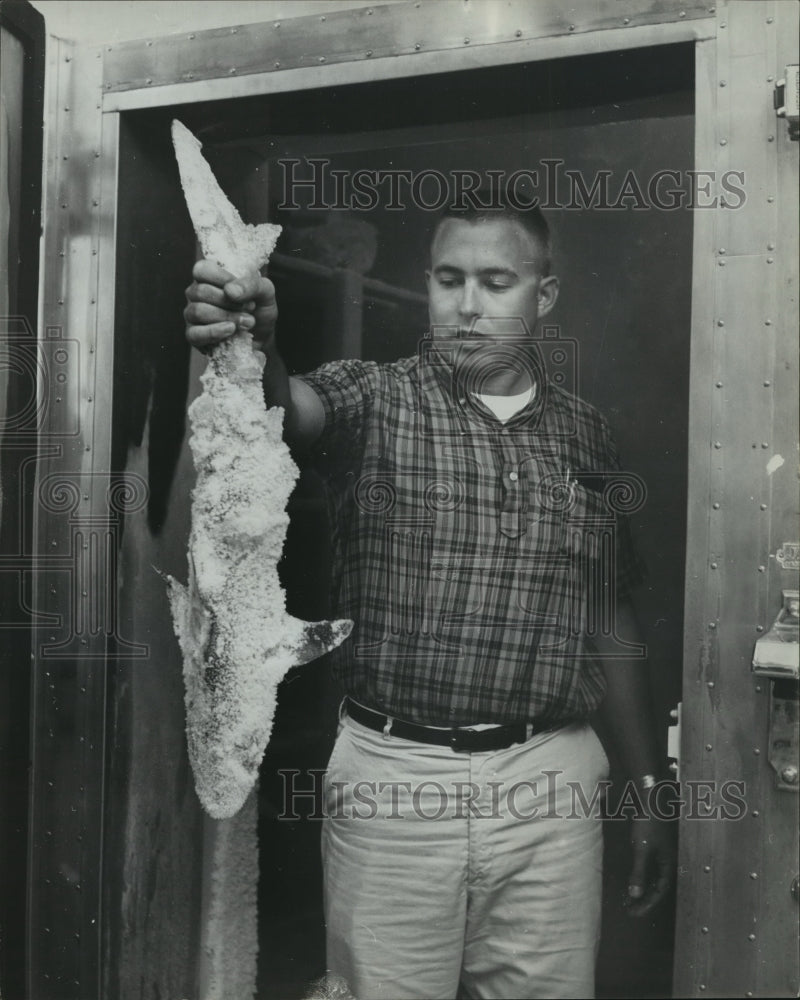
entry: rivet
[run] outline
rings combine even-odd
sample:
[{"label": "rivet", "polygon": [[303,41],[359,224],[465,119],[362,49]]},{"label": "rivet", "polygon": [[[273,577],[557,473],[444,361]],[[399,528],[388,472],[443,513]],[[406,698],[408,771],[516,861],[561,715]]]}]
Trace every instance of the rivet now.
[{"label": "rivet", "polygon": [[90,446],[88,445],[86,446],[85,447],[85,452],[89,452],[90,450]]},{"label": "rivet", "polygon": [[702,928],[701,926],[701,933],[706,934],[709,932],[709,928],[707,926],[703,926]]},{"label": "rivet", "polygon": [[237,34],[238,32],[238,28],[232,28],[231,30],[231,34]]},{"label": "rivet", "polygon": [[95,151],[94,153],[94,157],[96,158],[100,158],[100,151]]},{"label": "rivet", "polygon": [[326,20],[326,16],[325,15],[321,15],[320,17],[320,21],[323,22],[327,21]]},{"label": "rivet", "polygon": [[756,631],[760,633],[764,631],[764,627],[761,625],[757,625],[756,627]]},{"label": "rivet", "polygon": [[146,47],[152,47],[152,41],[147,41],[146,45],[148,46]]},{"label": "rivet", "polygon": [[767,198],[767,202],[769,203],[773,203],[775,199],[774,200],[774,196],[768,196]]},{"label": "rivet", "polygon": [[195,39],[195,35],[196,34],[192,33],[188,36],[190,40],[194,40]]},{"label": "rivet", "polygon": [[464,40],[464,44],[468,44],[470,43],[470,39],[469,37],[465,37]]},{"label": "rivet", "polygon": [[766,248],[768,251],[772,251],[775,249],[775,245],[772,243],[768,243]]},{"label": "rivet", "polygon": [[569,26],[569,31],[571,32],[575,30],[575,25],[571,24]]},{"label": "rivet", "polygon": [[708,623],[708,628],[712,630],[717,628],[716,627],[716,623],[712,621]]},{"label": "rivet", "polygon": [[754,755],[759,756],[761,752],[760,749],[761,748],[754,747],[753,750]]},{"label": "rivet", "polygon": [[758,572],[760,573],[764,573],[765,571],[765,567],[764,565],[760,565],[759,567],[758,565]]},{"label": "rivet", "polygon": [[766,23],[769,24],[773,23],[773,19],[774,20],[772,16],[770,16],[766,18]]},{"label": "rivet", "polygon": [[720,23],[720,28],[724,29],[727,26],[725,21]]},{"label": "rivet", "polygon": [[775,137],[774,134],[770,134],[769,136],[768,134],[767,141],[770,142],[774,142]]},{"label": "rivet", "polygon": [[724,248],[719,248],[718,253],[721,255],[725,255],[726,253],[726,249]]},{"label": "rivet", "polygon": [[92,396],[88,396],[87,398],[87,402],[91,402],[93,401],[93,397]]},{"label": "rivet", "polygon": [[71,57],[70,56],[66,56],[65,58],[65,62],[69,63],[71,61]]},{"label": "rivet", "polygon": [[771,380],[768,380],[768,379],[763,382],[764,387],[770,387],[771,385]]},{"label": "rivet", "polygon": [[59,305],[63,305],[64,303],[64,299],[58,299],[58,303]]},{"label": "rivet", "polygon": [[274,27],[275,29],[279,29],[281,26],[281,22],[275,22]]},{"label": "rivet", "polygon": [[99,206],[99,202],[97,199],[93,199],[92,201],[92,205],[95,207],[97,207]]},{"label": "rivet", "polygon": [[760,508],[762,511],[766,511],[767,509],[767,505],[762,503],[761,505],[760,503]]},{"label": "rivet", "polygon": [[719,388],[723,387],[723,383],[721,381],[717,381],[715,384],[717,388]]},{"label": "rivet", "polygon": [[366,53],[366,57],[370,58],[373,54],[372,50],[368,50]]},{"label": "rivet", "polygon": [[517,38],[522,37],[522,31],[521,29],[518,29],[515,31],[515,35]]},{"label": "rivet", "polygon": [[630,22],[630,18],[627,17],[623,19],[623,23],[624,25],[628,25]]},{"label": "rivet", "polygon": [[703,871],[708,874],[711,870],[711,866],[709,865],[703,865]]},{"label": "rivet", "polygon": [[719,84],[720,87],[723,88],[726,86],[726,81],[722,80],[721,80]]},{"label": "rivet", "polygon": [[681,18],[685,18],[686,14],[685,11],[680,11],[679,16]]},{"label": "rivet", "polygon": [[751,880],[757,880],[758,878],[758,873],[756,872],[751,872],[749,876]]},{"label": "rivet", "polygon": [[766,260],[767,265],[768,264],[770,264],[774,263],[774,259],[770,257],[769,256]]},{"label": "rivet", "polygon": [[319,64],[320,63],[324,63],[326,61],[326,57],[322,56],[321,55],[318,59]]},{"label": "rivet", "polygon": [[[755,818],[759,818],[760,814],[760,810],[753,810],[751,815]],[[757,688],[758,691],[761,688]]]},{"label": "rivet", "polygon": [[274,65],[276,69],[277,68],[280,68],[281,64],[280,61],[275,61]]},{"label": "rivet", "polygon": [[367,13],[368,15],[372,15],[373,14],[373,10],[372,8],[368,8]]},{"label": "rivet", "polygon": [[721,449],[722,445],[721,442],[717,441],[715,442],[714,443],[714,448],[718,450]]},{"label": "rivet", "polygon": [[769,75],[766,79],[768,83],[770,83],[774,81],[774,77],[773,75]]},{"label": "rivet", "polygon": [[60,403],[62,400],[62,398],[60,397],[56,397],[55,401],[58,403]]},{"label": "rivet", "polygon": [[753,997],[753,991],[748,990],[745,994],[745,997]]},{"label": "rivet", "polygon": [[715,686],[715,682],[713,681],[707,681],[707,687],[712,690]]},{"label": "rivet", "polygon": [[70,110],[69,106],[65,106],[64,109],[65,112],[69,112]]},{"label": "rivet", "polygon": [[191,72],[187,74],[187,78],[191,80],[192,79],[194,79],[194,73],[191,73]]},{"label": "rivet", "polygon": [[722,146],[726,146],[727,144],[727,139],[721,139],[719,144]]},{"label": "rivet", "polygon": [[764,324],[766,326],[770,326],[773,324],[772,323],[771,319],[765,319]]},{"label": "rivet", "polygon": [[720,509],[720,504],[719,502],[715,502],[712,504],[712,508],[716,510]]},{"label": "rivet", "polygon": [[229,74],[232,75],[236,74],[237,70],[233,67],[229,69]]},{"label": "rivet", "polygon": [[420,43],[415,43],[415,45],[414,47],[416,51],[419,51],[421,47]]},{"label": "rivet", "polygon": [[762,449],[768,449],[769,445],[768,442],[762,442],[761,445]]},{"label": "rivet", "polygon": [[711,751],[713,748],[712,744],[706,744],[705,747],[706,751]]},{"label": "rivet", "polygon": [[715,562],[710,563],[711,569],[715,570],[718,568],[718,564]]}]

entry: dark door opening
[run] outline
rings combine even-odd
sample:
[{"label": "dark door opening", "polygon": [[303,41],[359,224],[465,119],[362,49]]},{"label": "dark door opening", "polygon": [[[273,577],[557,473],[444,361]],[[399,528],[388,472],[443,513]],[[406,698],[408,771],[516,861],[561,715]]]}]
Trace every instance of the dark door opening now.
[{"label": "dark door opening", "polygon": [[[637,473],[647,484],[647,504],[635,515],[634,532],[650,576],[636,598],[650,656],[658,719],[665,740],[669,711],[681,697],[692,238],[691,189],[694,134],[694,52],[688,44],[284,94],[129,114],[130,128],[162,150],[161,163],[169,163],[168,122],[176,114],[200,136],[222,183],[248,222],[279,221],[286,229],[270,269],[280,301],[279,342],[292,371],[309,370],[327,359],[358,356],[382,362],[414,354],[426,326],[423,273],[434,211],[414,204],[407,187],[427,171],[417,192],[431,206],[441,177],[449,184],[464,171],[518,173],[524,198],[537,194],[555,234],[555,270],[562,282],[561,300],[550,319],[566,349],[561,363],[568,386],[605,414],[614,429],[625,469]],[[260,790],[259,997],[301,997],[325,968],[318,808],[313,795],[287,801],[287,792],[318,789],[335,732],[339,695],[324,659],[292,672],[282,684],[273,736],[262,766]],[[114,424],[121,428],[127,399],[135,402],[116,438],[120,469],[131,440],[149,449],[152,501],[149,528],[153,538],[188,519],[186,443],[174,439],[176,371],[188,372],[186,353],[172,341],[180,337],[179,296],[172,293],[171,359],[166,361],[160,332],[119,356],[118,365],[146,365],[154,391],[150,408],[135,379],[117,378]],[[642,922],[629,921],[624,911],[628,838],[625,824],[607,824],[604,926],[597,981],[599,996],[669,996],[671,988],[673,900]],[[327,530],[319,483],[304,475],[290,505],[292,522],[282,567],[290,613],[310,620],[327,616]],[[337,191],[337,177],[356,177],[376,179],[377,203]],[[185,234],[171,238],[171,252],[185,255],[171,272],[184,271],[178,291],[188,282],[191,260]],[[401,177],[396,195],[403,207],[391,207],[390,176]],[[133,232],[140,223],[132,209],[122,223]],[[140,614],[164,616],[163,602]],[[151,242],[153,260],[170,248]],[[141,440],[145,417],[150,423],[149,438]]]}]

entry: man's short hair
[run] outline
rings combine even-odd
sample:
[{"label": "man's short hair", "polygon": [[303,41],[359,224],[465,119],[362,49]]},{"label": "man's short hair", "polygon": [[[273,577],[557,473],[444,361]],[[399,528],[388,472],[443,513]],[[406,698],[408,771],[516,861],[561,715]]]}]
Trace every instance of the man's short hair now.
[{"label": "man's short hair", "polygon": [[458,203],[450,203],[444,208],[436,222],[431,241],[431,246],[442,223],[449,218],[471,222],[496,221],[508,218],[517,221],[528,234],[534,239],[540,255],[540,272],[542,277],[548,277],[552,267],[552,244],[550,228],[537,203],[529,207],[521,203],[517,197],[509,197],[508,191],[503,187],[487,187],[466,193]]}]

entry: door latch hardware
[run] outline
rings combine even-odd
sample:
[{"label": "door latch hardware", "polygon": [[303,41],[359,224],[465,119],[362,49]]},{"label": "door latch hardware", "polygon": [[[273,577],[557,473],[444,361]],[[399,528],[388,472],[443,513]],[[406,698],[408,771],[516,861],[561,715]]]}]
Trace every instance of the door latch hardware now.
[{"label": "door latch hardware", "polygon": [[783,78],[776,83],[773,95],[773,100],[776,116],[786,119],[790,140],[797,141],[800,136],[800,100],[798,71],[800,67],[796,64],[786,66]]},{"label": "door latch hardware", "polygon": [[798,678],[800,674],[800,595],[797,590],[785,590],[783,594],[783,605],[769,632],[756,642],[752,664],[754,673],[770,679],[769,730],[768,760],[775,772],[777,787],[782,790],[797,792],[800,785],[800,770],[798,766],[798,747],[800,743],[800,727],[798,719]]}]

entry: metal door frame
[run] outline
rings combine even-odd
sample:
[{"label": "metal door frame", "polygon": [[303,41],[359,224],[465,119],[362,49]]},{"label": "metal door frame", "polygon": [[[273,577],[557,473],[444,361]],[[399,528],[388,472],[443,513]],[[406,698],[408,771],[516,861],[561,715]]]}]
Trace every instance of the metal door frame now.
[{"label": "metal door frame", "polygon": [[[58,571],[77,572],[82,554],[73,547],[74,538],[108,529],[111,427],[117,186],[120,115],[130,111],[434,73],[681,42],[695,42],[697,57],[695,163],[711,170],[727,168],[734,149],[721,145],[718,71],[724,63],[728,18],[741,16],[729,6],[640,0],[582,0],[569,6],[550,0],[533,4],[517,0],[499,7],[479,0],[410,0],[395,4],[92,48],[52,40],[48,64],[50,78],[41,336],[44,341],[62,340],[73,354],[78,385],[62,393],[55,379],[42,386],[50,418],[45,432],[58,448],[38,464],[39,511],[35,527],[38,554],[53,568],[40,577],[36,605],[72,629],[52,580]],[[100,994],[102,922],[100,873],[104,839],[103,775],[113,692],[108,688],[109,630],[75,632],[63,658],[54,660],[46,629],[40,638],[35,656],[29,934],[31,996],[38,996],[46,974],[72,985],[80,999]],[[709,448],[721,419],[714,396],[719,330],[712,292],[720,270],[719,212],[707,211],[695,216],[690,433],[690,498],[709,497],[715,472]],[[698,757],[694,728],[704,736],[716,721],[692,713],[711,689],[704,663],[696,670],[697,648],[707,649],[710,552],[716,536],[706,509],[689,502],[683,765],[684,777],[708,775],[708,757]],[[703,964],[714,938],[700,933],[694,898],[704,876],[706,824],[682,844],[678,944],[682,956],[675,989],[709,996]],[[81,958],[66,956],[45,943],[57,926],[60,934],[81,934]],[[776,3],[757,5],[777,46]],[[757,583],[762,622],[770,602],[766,575]],[[75,609],[87,611],[93,595],[75,592]],[[774,252],[785,274],[791,274],[791,253]]]}]

